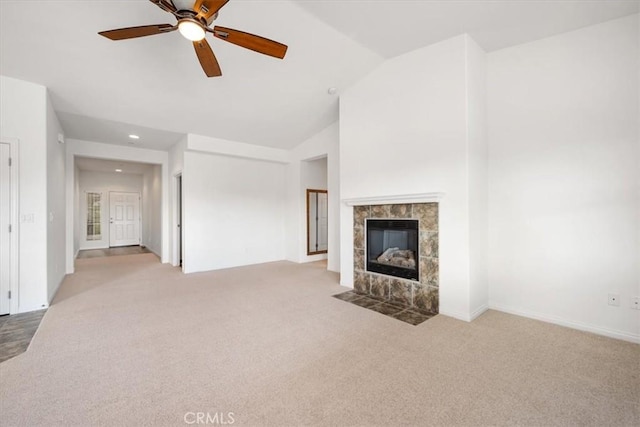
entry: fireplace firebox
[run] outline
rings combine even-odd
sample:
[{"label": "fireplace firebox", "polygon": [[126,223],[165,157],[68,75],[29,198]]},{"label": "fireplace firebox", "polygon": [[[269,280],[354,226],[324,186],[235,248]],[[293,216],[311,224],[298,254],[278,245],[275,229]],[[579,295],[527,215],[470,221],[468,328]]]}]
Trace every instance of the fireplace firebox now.
[{"label": "fireplace firebox", "polygon": [[389,275],[412,280],[419,280],[419,253],[418,249],[419,235],[419,221],[414,219],[367,219],[365,224],[366,232],[366,267],[367,271]]}]

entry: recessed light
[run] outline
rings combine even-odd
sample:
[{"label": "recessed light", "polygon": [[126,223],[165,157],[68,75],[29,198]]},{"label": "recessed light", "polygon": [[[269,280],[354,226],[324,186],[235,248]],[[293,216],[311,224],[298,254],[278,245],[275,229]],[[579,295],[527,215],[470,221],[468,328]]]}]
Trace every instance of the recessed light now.
[{"label": "recessed light", "polygon": [[327,93],[330,95],[335,95],[337,92],[337,88],[335,87],[330,87],[329,89],[328,87]]},{"label": "recessed light", "polygon": [[115,169],[115,172],[122,172],[122,169]]},{"label": "recessed light", "polygon": [[130,133],[129,138],[137,140],[141,138],[139,136],[134,134],[131,134]]}]

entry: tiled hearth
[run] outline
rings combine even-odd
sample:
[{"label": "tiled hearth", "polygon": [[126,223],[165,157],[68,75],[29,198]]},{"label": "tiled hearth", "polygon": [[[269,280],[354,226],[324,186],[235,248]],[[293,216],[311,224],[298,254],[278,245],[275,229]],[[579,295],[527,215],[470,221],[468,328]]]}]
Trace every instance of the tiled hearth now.
[{"label": "tiled hearth", "polygon": [[383,301],[352,291],[347,291],[333,296],[336,298],[379,313],[404,322],[416,326],[434,316],[434,313],[426,313],[418,310],[397,305],[389,301]]},{"label": "tiled hearth", "polygon": [[[382,301],[387,301],[395,305],[418,310],[424,313],[438,313],[439,307],[438,250],[438,203],[413,203],[409,204],[395,204],[354,206],[354,292]],[[365,262],[365,218],[376,219],[419,219],[419,281],[410,280],[366,271]]]}]

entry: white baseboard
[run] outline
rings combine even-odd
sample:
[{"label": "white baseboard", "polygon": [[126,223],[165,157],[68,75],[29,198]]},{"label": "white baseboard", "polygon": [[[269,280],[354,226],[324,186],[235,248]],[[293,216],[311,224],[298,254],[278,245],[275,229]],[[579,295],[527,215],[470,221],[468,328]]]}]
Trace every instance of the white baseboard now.
[{"label": "white baseboard", "polygon": [[555,316],[535,312],[506,306],[490,302],[488,307],[491,309],[511,314],[533,319],[566,327],[596,334],[635,343],[640,343],[640,335],[605,328],[580,322],[572,321]]},{"label": "white baseboard", "polygon": [[449,310],[440,308],[439,313],[446,316],[455,318],[466,322],[470,322],[474,320],[490,308],[485,304],[470,313],[460,312],[462,311]]},{"label": "white baseboard", "polygon": [[353,289],[354,287],[353,283],[351,282],[350,284],[349,282],[345,280],[343,282],[342,277],[339,284],[344,287]]},{"label": "white baseboard", "polygon": [[440,308],[439,310],[439,314],[454,318],[460,320],[467,322],[469,322],[472,320],[469,314],[467,313],[462,312],[453,310],[449,310]]},{"label": "white baseboard", "polygon": [[37,311],[50,308],[48,303],[44,303],[38,306],[34,306],[20,307],[17,313],[10,313],[13,314],[19,314],[26,313],[34,311]]},{"label": "white baseboard", "polygon": [[66,273],[65,275],[63,275],[59,282],[56,286],[52,296],[50,298],[48,302],[49,306],[50,306],[60,288],[66,277]]},{"label": "white baseboard", "polygon": [[88,250],[103,249],[109,249],[109,248],[108,244],[107,246],[101,245],[103,246],[89,247],[80,247],[78,251]]},{"label": "white baseboard", "polygon": [[486,303],[475,310],[470,314],[470,321],[472,321],[474,320],[481,315],[490,308],[489,307]]}]

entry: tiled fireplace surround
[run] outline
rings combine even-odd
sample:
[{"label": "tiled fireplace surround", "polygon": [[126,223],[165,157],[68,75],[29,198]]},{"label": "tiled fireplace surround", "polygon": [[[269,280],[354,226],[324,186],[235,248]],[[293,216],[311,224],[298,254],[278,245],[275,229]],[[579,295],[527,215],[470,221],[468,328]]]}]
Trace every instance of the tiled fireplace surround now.
[{"label": "tiled fireplace surround", "polygon": [[[354,290],[359,293],[368,295],[374,298],[387,301],[400,306],[413,308],[427,313],[438,313],[439,307],[438,252],[438,203],[412,203],[404,204],[365,205],[354,206]],[[419,281],[415,281],[366,271],[365,242],[365,218],[376,219],[419,219]]]}]

